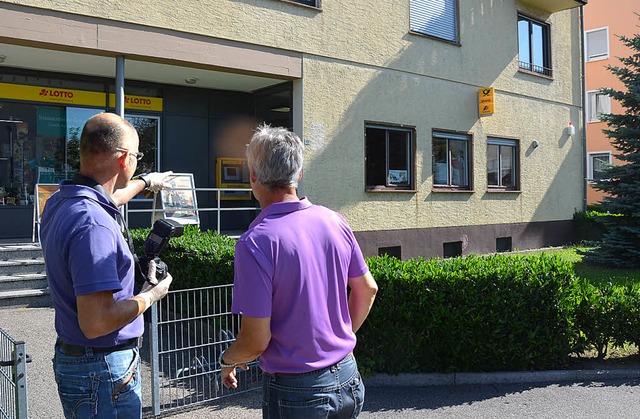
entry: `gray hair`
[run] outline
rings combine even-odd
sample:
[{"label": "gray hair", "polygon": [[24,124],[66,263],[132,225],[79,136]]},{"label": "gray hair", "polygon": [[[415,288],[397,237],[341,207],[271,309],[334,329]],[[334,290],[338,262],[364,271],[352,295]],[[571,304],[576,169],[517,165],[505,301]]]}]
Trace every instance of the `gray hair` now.
[{"label": "gray hair", "polygon": [[258,183],[272,190],[289,187],[297,187],[303,163],[303,143],[296,134],[282,127],[270,127],[266,123],[257,128],[248,146],[247,152],[248,164],[253,169]]}]

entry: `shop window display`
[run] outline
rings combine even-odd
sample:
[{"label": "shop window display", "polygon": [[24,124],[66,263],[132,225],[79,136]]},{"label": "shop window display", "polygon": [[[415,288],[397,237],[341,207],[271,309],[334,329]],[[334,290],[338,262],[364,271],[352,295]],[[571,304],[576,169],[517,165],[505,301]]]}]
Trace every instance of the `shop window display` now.
[{"label": "shop window display", "polygon": [[[79,169],[79,145],[82,128],[88,118],[104,111],[103,109],[59,106],[51,105],[32,105],[20,103],[0,102],[0,205],[33,205],[35,183],[49,183],[56,184],[65,179],[72,178]],[[140,139],[140,150],[146,155],[138,166],[137,173],[157,170],[157,149],[159,130],[159,118],[148,116],[126,116],[139,133]]]}]

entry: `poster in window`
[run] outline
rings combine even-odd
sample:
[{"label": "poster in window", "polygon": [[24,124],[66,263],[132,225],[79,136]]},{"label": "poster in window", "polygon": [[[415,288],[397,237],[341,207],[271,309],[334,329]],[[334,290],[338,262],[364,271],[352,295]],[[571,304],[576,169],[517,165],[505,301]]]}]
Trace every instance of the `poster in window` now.
[{"label": "poster in window", "polygon": [[389,183],[395,185],[404,185],[408,184],[408,171],[406,170],[389,170]]},{"label": "poster in window", "polygon": [[179,174],[174,174],[168,177],[166,181],[171,186],[160,191],[160,198],[165,218],[174,220],[182,224],[199,224],[199,220],[196,195],[194,183],[193,174],[189,173],[183,173]]}]

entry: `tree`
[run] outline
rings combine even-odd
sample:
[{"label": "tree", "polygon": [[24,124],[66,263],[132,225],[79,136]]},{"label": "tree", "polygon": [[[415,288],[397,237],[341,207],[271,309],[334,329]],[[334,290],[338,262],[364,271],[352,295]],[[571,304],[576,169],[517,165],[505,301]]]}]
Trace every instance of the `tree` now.
[{"label": "tree", "polygon": [[609,194],[603,199],[602,208],[612,214],[620,214],[615,217],[607,217],[607,230],[598,247],[587,253],[586,260],[598,264],[617,267],[640,267],[640,33],[631,38],[621,36],[620,40],[633,51],[631,56],[619,59],[623,66],[608,66],[609,70],[623,83],[625,88],[621,90],[609,88],[601,89],[602,94],[606,94],[623,106],[624,112],[620,114],[603,114],[601,120],[607,123],[608,129],[602,130],[610,139],[613,146],[618,152],[615,156],[624,163],[617,165],[611,165],[604,169],[602,178],[595,181],[596,188]]}]

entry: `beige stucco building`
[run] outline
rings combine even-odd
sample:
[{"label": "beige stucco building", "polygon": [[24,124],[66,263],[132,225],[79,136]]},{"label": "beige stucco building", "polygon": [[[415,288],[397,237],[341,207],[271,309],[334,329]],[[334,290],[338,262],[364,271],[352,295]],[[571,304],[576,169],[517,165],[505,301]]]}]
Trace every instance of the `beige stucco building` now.
[{"label": "beige stucco building", "polygon": [[[479,253],[562,244],[572,239],[572,214],[584,206],[584,146],[582,141],[581,8],[587,0],[475,0],[287,1],[273,0],[93,1],[25,0],[0,2],[0,107],[0,117],[9,128],[0,165],[0,185],[14,192],[0,207],[0,219],[15,220],[2,226],[5,238],[23,235],[18,219],[30,211],[34,186],[43,174],[69,170],[70,125],[88,112],[115,109],[109,94],[119,94],[118,77],[124,76],[125,113],[152,131],[146,140],[153,156],[148,169],[194,173],[196,187],[215,187],[223,174],[216,169],[216,161],[243,147],[221,147],[230,122],[245,118],[290,126],[305,141],[305,170],[299,191],[313,201],[341,212],[352,226],[366,255],[389,253],[403,258]],[[41,122],[57,111],[57,135]],[[41,97],[23,86],[61,90]],[[21,131],[23,135],[21,156],[13,151]],[[201,225],[217,228],[205,213]],[[246,225],[243,218],[228,222]]]}]

